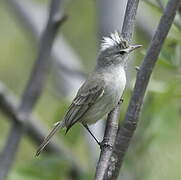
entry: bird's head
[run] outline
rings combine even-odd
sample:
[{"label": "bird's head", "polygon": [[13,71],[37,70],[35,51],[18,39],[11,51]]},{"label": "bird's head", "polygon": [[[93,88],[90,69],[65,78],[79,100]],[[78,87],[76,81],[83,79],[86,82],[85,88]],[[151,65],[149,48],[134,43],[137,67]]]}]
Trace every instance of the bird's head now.
[{"label": "bird's head", "polygon": [[124,39],[118,31],[115,31],[115,33],[110,33],[112,34],[108,37],[103,37],[103,39],[101,45],[100,56],[99,54],[98,63],[99,63],[103,65],[120,64],[125,64],[127,57],[132,51],[142,46],[140,45],[130,45],[127,40]]}]

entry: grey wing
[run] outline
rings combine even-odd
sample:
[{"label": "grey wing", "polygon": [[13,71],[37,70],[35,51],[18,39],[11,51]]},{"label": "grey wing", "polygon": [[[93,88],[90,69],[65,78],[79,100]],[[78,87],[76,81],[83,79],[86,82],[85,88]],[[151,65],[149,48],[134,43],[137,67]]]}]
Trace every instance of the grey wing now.
[{"label": "grey wing", "polygon": [[97,83],[94,81],[87,81],[90,83],[85,83],[79,90],[77,95],[70,106],[64,118],[65,126],[67,127],[67,131],[78,121],[79,121],[94,103],[103,95],[104,91],[104,83],[102,82]]}]

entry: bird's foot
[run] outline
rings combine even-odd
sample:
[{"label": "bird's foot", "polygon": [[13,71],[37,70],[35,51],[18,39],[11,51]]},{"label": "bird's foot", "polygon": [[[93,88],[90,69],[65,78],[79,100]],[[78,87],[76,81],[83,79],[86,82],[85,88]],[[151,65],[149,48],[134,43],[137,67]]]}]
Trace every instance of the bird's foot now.
[{"label": "bird's foot", "polygon": [[121,98],[118,103],[119,104],[121,104],[125,101],[123,100],[125,99]]},{"label": "bird's foot", "polygon": [[107,149],[107,148],[111,150],[113,149],[113,145],[109,144],[108,142],[102,141],[103,142],[99,142],[100,149],[102,150],[103,149]]}]

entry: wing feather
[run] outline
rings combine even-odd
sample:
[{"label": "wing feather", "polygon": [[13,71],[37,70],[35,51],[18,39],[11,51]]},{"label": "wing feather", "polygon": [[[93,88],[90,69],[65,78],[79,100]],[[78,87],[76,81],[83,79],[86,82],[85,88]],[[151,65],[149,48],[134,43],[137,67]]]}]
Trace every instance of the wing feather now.
[{"label": "wing feather", "polygon": [[91,88],[87,88],[88,85],[87,84],[83,85],[83,86],[79,91],[77,95],[74,99],[67,112],[64,118],[65,124],[67,128],[67,131],[78,121],[82,118],[83,118],[84,115],[95,102],[103,95],[104,89],[103,83],[95,84],[94,82],[94,86]]}]

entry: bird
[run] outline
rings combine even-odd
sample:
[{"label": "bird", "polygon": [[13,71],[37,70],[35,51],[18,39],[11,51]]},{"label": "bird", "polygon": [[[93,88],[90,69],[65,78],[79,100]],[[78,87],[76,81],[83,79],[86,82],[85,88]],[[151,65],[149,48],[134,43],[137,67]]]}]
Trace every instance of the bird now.
[{"label": "bird", "polygon": [[124,90],[126,86],[126,78],[125,67],[129,54],[134,50],[142,46],[140,45],[132,45],[123,37],[119,31],[114,31],[116,32],[110,34],[109,36],[103,37],[95,68],[94,68],[78,91],[77,94],[70,105],[62,121],[58,121],[54,126],[52,130],[39,147],[35,155],[38,156],[46,146],[49,142],[52,137],[57,131],[59,129],[66,128],[66,134],[74,124],[78,122],[82,124],[86,128],[96,141],[99,145],[100,144],[93,134],[91,132],[88,127],[88,125],[93,124],[108,114],[112,110],[113,110],[118,103],[122,96]]}]

